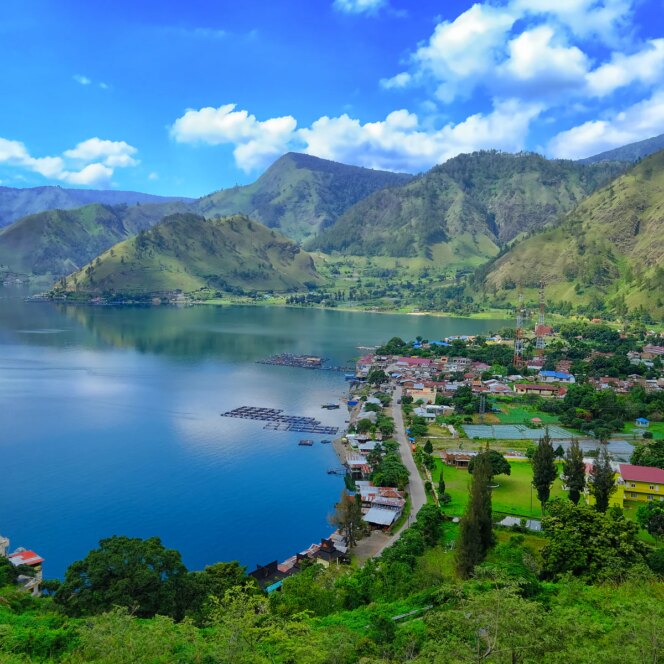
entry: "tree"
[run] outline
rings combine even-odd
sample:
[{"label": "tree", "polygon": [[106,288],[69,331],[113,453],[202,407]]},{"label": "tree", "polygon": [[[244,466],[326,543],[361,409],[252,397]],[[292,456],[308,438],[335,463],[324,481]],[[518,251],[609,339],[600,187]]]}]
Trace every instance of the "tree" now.
[{"label": "tree", "polygon": [[578,504],[581,495],[585,487],[585,464],[583,460],[583,455],[577,439],[572,439],[569,447],[565,455],[563,465],[563,471],[565,478],[565,482],[568,488],[568,494],[569,498],[575,505]]},{"label": "tree", "polygon": [[632,464],[645,466],[656,467],[664,469],[664,439],[657,439],[643,445],[637,445],[633,452],[630,460]]},{"label": "tree", "polygon": [[471,481],[469,501],[464,514],[461,520],[456,552],[456,570],[460,577],[466,579],[470,577],[474,569],[485,557],[488,550],[493,543],[491,497],[490,483],[492,476],[492,469],[489,456],[485,454],[478,455]]},{"label": "tree", "polygon": [[545,434],[540,440],[532,457],[533,477],[532,483],[536,490],[538,498],[541,504],[543,514],[545,505],[549,499],[551,487],[557,476],[557,469],[555,463],[555,454],[552,446],[550,437],[547,430]]},{"label": "tree", "polygon": [[337,527],[344,536],[349,547],[354,547],[358,541],[365,534],[367,525],[362,517],[361,504],[361,495],[350,496],[345,489],[342,491],[340,501],[336,504],[336,508],[334,513],[329,520],[332,525]]},{"label": "tree", "polygon": [[660,503],[650,502],[638,507],[636,518],[638,523],[654,537],[659,538],[664,536],[664,504]]},{"label": "tree", "polygon": [[542,521],[543,532],[549,538],[542,552],[544,577],[555,578],[569,573],[590,580],[601,578],[622,579],[633,566],[644,563],[648,548],[638,537],[638,525],[625,518],[621,509],[615,507],[602,514],[586,504],[575,505],[569,501],[557,499],[548,504],[547,514]]},{"label": "tree", "polygon": [[442,469],[441,468],[441,472],[439,480],[438,489],[438,493],[440,497],[446,493],[446,484],[444,478],[444,473]]},{"label": "tree", "polygon": [[358,421],[356,426],[358,433],[366,433],[372,428],[373,424],[369,418],[363,418]]},{"label": "tree", "polygon": [[388,377],[384,370],[380,369],[371,369],[368,374],[366,379],[369,384],[375,385],[379,385],[385,383],[389,381]]},{"label": "tree", "polygon": [[372,480],[376,486],[383,486],[396,487],[402,490],[408,484],[409,472],[403,464],[397,452],[388,452],[383,458],[372,474]]},{"label": "tree", "polygon": [[433,446],[430,440],[427,440],[424,446],[424,451],[429,455],[433,453]]},{"label": "tree", "polygon": [[151,617],[158,613],[178,619],[182,618],[186,609],[187,589],[187,570],[178,551],[165,548],[158,537],[144,539],[115,536],[99,541],[99,548],[91,551],[83,560],[73,563],[66,571],[64,581],[55,594],[55,601],[72,615],[88,615],[101,613],[117,606],[126,607],[140,617]]},{"label": "tree", "polygon": [[603,513],[607,511],[611,495],[616,491],[615,472],[611,466],[609,453],[606,445],[602,445],[593,464],[589,479],[589,490],[595,501],[595,507],[598,511]]},{"label": "tree", "polygon": [[555,454],[556,458],[562,459],[564,456],[565,452],[563,447],[559,444],[555,450]]},{"label": "tree", "polygon": [[472,474],[479,457],[484,455],[488,456],[490,464],[491,472],[492,477],[500,474],[511,475],[511,466],[502,454],[495,450],[489,449],[470,459],[468,467],[468,472]]}]

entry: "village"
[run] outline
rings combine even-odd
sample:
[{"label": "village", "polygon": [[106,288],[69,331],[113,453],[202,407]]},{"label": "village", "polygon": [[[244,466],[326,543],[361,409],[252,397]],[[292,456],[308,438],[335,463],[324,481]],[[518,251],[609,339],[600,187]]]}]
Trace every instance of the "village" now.
[{"label": "village", "polygon": [[[327,472],[344,475],[345,486],[331,534],[281,562],[275,560],[248,572],[267,593],[278,591],[285,580],[314,563],[326,567],[374,558],[394,542],[427,502],[439,506],[448,520],[458,522],[464,511],[473,458],[490,448],[505,466],[496,475],[493,496],[496,525],[520,527],[536,533],[540,528],[540,508],[533,496],[530,460],[535,444],[546,436],[555,447],[560,471],[551,495],[564,495],[567,490],[561,459],[573,440],[583,449],[586,476],[584,501],[593,502],[589,486],[598,449],[602,444],[609,451],[616,485],[610,505],[621,507],[634,519],[639,504],[664,501],[664,470],[651,463],[639,464],[634,459],[653,442],[664,446],[664,341],[653,332],[639,335],[622,333],[597,322],[554,329],[540,323],[531,338],[517,329],[517,335],[455,336],[431,341],[419,338],[408,342],[396,337],[359,358],[349,380],[348,427],[332,441],[341,467]],[[322,427],[318,420],[285,415],[281,411],[243,407],[221,415],[267,421],[265,428],[337,435],[337,428]],[[9,539],[0,540],[0,554],[17,569],[16,582],[34,594],[40,593],[43,558],[22,548],[9,555]],[[302,368],[321,365],[307,356]],[[337,404],[323,404],[321,408],[338,408]],[[353,522],[352,505],[359,507]],[[289,355],[284,362],[293,366]]]}]

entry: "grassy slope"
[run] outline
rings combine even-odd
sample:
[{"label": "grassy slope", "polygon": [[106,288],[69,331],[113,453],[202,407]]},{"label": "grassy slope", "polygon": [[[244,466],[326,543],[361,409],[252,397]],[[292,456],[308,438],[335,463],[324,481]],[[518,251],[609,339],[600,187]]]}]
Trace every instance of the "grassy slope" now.
[{"label": "grassy slope", "polygon": [[194,214],[178,214],[169,217],[152,229],[120,243],[102,254],[98,259],[67,279],[67,288],[87,292],[114,291],[125,293],[140,293],[180,289],[189,292],[208,287],[221,290],[232,288],[281,291],[304,288],[306,282],[318,282],[319,279],[310,256],[280,234],[244,217],[208,220]]},{"label": "grassy slope", "polygon": [[335,224],[309,243],[310,248],[328,252],[339,251],[346,254],[406,256],[431,255],[431,248],[454,240],[464,234],[484,246],[474,254],[485,259],[497,253],[496,246],[510,241],[523,232],[541,228],[572,208],[577,202],[623,170],[624,166],[611,163],[587,166],[568,161],[550,161],[533,154],[512,155],[494,152],[479,152],[454,158],[405,185],[382,190],[361,201],[342,215]]},{"label": "grassy slope", "polygon": [[172,213],[184,207],[184,203],[170,202],[156,204],[107,206],[96,204],[87,205],[73,210],[51,210],[26,217],[0,231],[0,272],[9,272],[56,277],[68,274],[76,270],[116,243],[158,222],[164,215]]},{"label": "grassy slope", "polygon": [[[592,297],[622,296],[629,307],[643,305],[653,310],[664,310],[661,296],[664,280],[664,152],[660,152],[645,159],[628,172],[581,203],[561,225],[533,236],[514,247],[492,265],[486,278],[487,287],[500,290],[509,281],[533,288],[541,279],[547,283],[547,298],[552,300],[587,301]],[[516,290],[506,292],[509,299],[516,299]],[[526,291],[526,296],[535,294]]]},{"label": "grassy slope", "polygon": [[344,211],[361,199],[381,188],[401,184],[410,180],[412,176],[351,166],[296,153],[288,153],[279,159],[255,182],[250,185],[223,190],[202,198],[194,206],[195,211],[208,217],[244,214],[272,228],[277,228],[287,236],[296,240],[303,240],[334,222]]}]

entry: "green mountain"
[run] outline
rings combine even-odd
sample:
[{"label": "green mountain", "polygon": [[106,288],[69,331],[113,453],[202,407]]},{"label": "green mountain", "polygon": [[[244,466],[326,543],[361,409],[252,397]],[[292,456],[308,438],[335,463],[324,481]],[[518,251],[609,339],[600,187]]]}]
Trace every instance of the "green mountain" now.
[{"label": "green mountain", "polygon": [[547,300],[592,303],[597,310],[607,306],[619,314],[641,306],[651,311],[664,311],[664,150],[644,159],[623,175],[586,199],[567,216],[561,224],[534,235],[516,245],[484,270],[480,276],[486,288],[498,296],[513,300],[516,296],[515,286],[522,284],[526,289],[535,287],[540,280],[545,280]]},{"label": "green mountain", "polygon": [[191,292],[206,288],[223,291],[254,290],[290,291],[303,289],[320,282],[311,257],[293,242],[274,230],[240,215],[224,218],[209,219],[190,213],[182,213],[169,216],[156,226],[112,247],[82,269],[66,278],[66,289],[81,292],[149,293],[178,290]]},{"label": "green mountain", "polygon": [[10,273],[48,278],[64,276],[76,270],[113,245],[155,224],[166,215],[186,209],[186,202],[167,202],[154,204],[118,205],[114,206],[95,204],[88,205],[72,210],[52,210],[25,217],[0,231],[0,275]]},{"label": "green mountain", "polygon": [[402,186],[381,190],[362,200],[343,214],[336,223],[307,244],[307,248],[328,252],[336,251],[350,255],[425,256],[435,257],[445,247],[451,246],[454,253],[461,240],[467,251],[481,258],[495,256],[499,249],[522,233],[542,228],[572,208],[577,202],[624,170],[624,165],[612,163],[585,165],[563,160],[549,160],[532,153],[510,154],[492,151],[461,155],[435,167],[425,174]]},{"label": "green mountain", "polygon": [[600,153],[596,155],[580,160],[578,162],[589,164],[604,161],[612,161],[635,162],[660,150],[664,149],[664,133],[657,136]]},{"label": "green mountain", "polygon": [[405,183],[412,179],[411,175],[381,171],[347,165],[303,154],[289,153],[279,158],[255,183],[219,191],[199,199],[192,207],[194,211],[207,217],[243,214],[271,228],[276,228],[293,240],[302,241],[334,223],[341,214],[360,200],[380,189]]},{"label": "green mountain", "polygon": [[95,203],[107,205],[127,205],[192,200],[179,197],[167,197],[127,191],[68,189],[57,186],[42,186],[44,187],[21,188],[0,187],[0,227],[6,226],[19,219],[26,216],[49,210],[68,210]]}]

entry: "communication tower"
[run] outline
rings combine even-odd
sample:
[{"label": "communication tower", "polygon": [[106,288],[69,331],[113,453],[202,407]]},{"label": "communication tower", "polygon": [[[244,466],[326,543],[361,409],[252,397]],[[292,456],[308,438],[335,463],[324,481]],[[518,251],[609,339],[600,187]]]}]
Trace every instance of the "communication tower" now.
[{"label": "communication tower", "polygon": [[523,297],[523,293],[519,291],[519,297],[516,312],[516,323],[514,347],[514,354],[513,365],[518,369],[525,367],[525,362],[523,354],[524,345],[523,334],[523,328],[525,315],[525,311]]},{"label": "communication tower", "polygon": [[539,312],[538,323],[536,327],[536,349],[538,355],[542,355],[545,347],[544,337],[545,333],[545,318],[544,281],[540,282],[539,295]]}]

